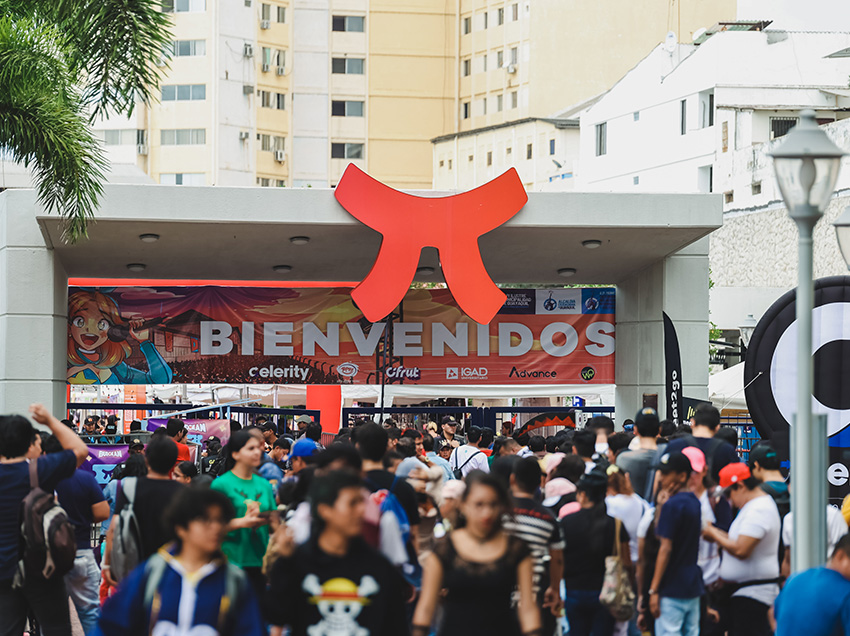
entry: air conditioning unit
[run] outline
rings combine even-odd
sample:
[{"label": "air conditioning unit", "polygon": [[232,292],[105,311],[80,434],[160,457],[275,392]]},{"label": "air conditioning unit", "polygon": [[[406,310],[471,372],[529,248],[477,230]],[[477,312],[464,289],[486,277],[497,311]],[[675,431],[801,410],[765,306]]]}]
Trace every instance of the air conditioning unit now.
[{"label": "air conditioning unit", "polygon": [[261,69],[262,67],[262,72],[269,72],[270,68],[270,65],[266,63],[263,63]]},{"label": "air conditioning unit", "polygon": [[253,45],[249,43],[245,43],[243,47],[243,53],[244,57],[251,58],[254,54],[254,50]]},{"label": "air conditioning unit", "polygon": [[253,94],[254,90],[254,85],[244,84],[243,87],[243,94],[245,95],[249,95]]},{"label": "air conditioning unit", "polygon": [[283,66],[277,66],[276,70],[276,74],[279,76],[283,76],[285,73],[285,67]]},{"label": "air conditioning unit", "polygon": [[505,67],[508,74],[515,74],[517,71],[517,66],[514,64],[509,64]]},{"label": "air conditioning unit", "polygon": [[145,156],[148,155],[148,146],[145,144],[137,144],[137,154]]},{"label": "air conditioning unit", "polygon": [[260,24],[260,28],[264,30],[266,30],[270,28],[270,20],[261,20]]},{"label": "air conditioning unit", "polygon": [[239,140],[241,141],[245,141],[249,139],[251,134],[247,131],[240,131],[239,134]]},{"label": "air conditioning unit", "polygon": [[275,161],[283,163],[286,159],[286,155],[285,151],[281,150],[275,150],[274,153],[274,157]]}]

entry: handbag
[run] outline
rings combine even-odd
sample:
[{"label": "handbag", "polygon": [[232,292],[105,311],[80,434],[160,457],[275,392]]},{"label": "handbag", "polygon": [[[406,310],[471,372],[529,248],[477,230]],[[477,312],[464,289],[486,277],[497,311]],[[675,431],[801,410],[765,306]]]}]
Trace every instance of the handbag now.
[{"label": "handbag", "polygon": [[605,558],[605,572],[603,586],[600,595],[600,603],[607,608],[613,617],[618,621],[629,621],[634,613],[635,594],[625,567],[622,562],[620,537],[622,521],[615,518],[614,554]]}]

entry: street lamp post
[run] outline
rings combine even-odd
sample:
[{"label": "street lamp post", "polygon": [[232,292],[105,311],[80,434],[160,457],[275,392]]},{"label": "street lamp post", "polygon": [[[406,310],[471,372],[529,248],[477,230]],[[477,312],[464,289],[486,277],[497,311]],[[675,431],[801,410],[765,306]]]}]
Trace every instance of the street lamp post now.
[{"label": "street lamp post", "polygon": [[797,339],[797,411],[792,429],[791,452],[793,529],[792,550],[792,571],[797,572],[821,565],[826,557],[826,430],[824,418],[812,418],[813,375],[812,316],[814,297],[813,268],[813,231],[833,193],[843,153],[817,125],[814,111],[806,109],[801,113],[800,122],[788,133],[784,142],[771,152],[778,184],[790,216],[796,223],[798,231],[798,283],[796,299]]}]

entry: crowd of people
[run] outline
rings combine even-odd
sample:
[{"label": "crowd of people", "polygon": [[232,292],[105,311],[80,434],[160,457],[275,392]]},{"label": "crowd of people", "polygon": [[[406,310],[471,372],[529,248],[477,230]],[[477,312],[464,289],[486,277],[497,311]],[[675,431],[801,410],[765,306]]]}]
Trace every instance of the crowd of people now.
[{"label": "crowd of people", "polygon": [[21,636],[30,621],[46,636],[71,634],[71,605],[86,635],[225,636],[279,635],[306,636],[532,636],[695,635],[766,636],[850,634],[850,537],[845,516],[832,506],[827,512],[830,559],[825,566],[788,578],[792,518],[790,493],[775,450],[766,442],[754,448],[745,464],[725,436],[717,409],[703,404],[688,425],[675,428],[646,407],[618,433],[611,418],[596,416],[581,430],[565,429],[550,437],[461,426],[453,417],[404,430],[394,422],[355,421],[323,447],[321,427],[303,415],[289,434],[262,417],[246,428],[233,421],[226,445],[212,439],[197,463],[190,460],[184,422],[173,417],[144,444],[131,442],[130,455],[103,489],[82,465],[89,454],[85,439],[96,432],[87,422],[79,432],[36,405],[31,418],[51,432],[43,436],[21,415],[0,418],[0,636]]}]

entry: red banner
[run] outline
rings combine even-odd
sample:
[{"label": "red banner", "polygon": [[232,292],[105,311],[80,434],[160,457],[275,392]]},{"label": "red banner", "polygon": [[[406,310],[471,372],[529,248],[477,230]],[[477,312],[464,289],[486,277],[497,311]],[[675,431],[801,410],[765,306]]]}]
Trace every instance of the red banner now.
[{"label": "red banner", "polygon": [[490,325],[476,324],[458,308],[447,289],[410,290],[395,313],[382,322],[369,323],[351,300],[351,289],[299,289],[211,287],[69,288],[68,382],[83,384],[255,383],[264,384],[379,384],[384,377],[387,383],[424,384],[614,384],[615,337],[614,288],[531,289],[506,290],[507,300]]}]

